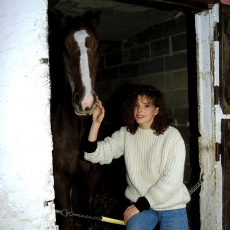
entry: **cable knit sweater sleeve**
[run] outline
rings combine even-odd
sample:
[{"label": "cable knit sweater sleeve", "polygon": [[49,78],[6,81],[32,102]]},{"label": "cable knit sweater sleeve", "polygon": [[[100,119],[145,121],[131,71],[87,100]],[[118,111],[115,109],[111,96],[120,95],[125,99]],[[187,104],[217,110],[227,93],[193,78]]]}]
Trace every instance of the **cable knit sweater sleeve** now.
[{"label": "cable knit sweater sleeve", "polygon": [[[179,188],[185,187],[183,183],[184,170],[185,156],[186,155],[184,142],[182,138],[177,131],[170,134],[173,136],[168,136],[168,140],[172,140],[174,142],[164,143],[170,145],[168,152],[166,163],[162,171],[162,175],[159,179],[156,184],[149,188],[148,192],[145,194],[145,198],[149,201],[150,205],[156,206],[161,205],[168,202],[177,192],[182,190]],[[185,189],[185,194],[188,191]],[[184,200],[182,203],[186,201]]]},{"label": "cable knit sweater sleeve", "polygon": [[85,159],[94,163],[107,164],[111,163],[111,162],[114,158],[118,158],[122,155],[124,154],[124,145],[125,133],[127,132],[125,127],[122,127],[121,129],[113,133],[111,137],[107,137],[102,141],[97,142],[97,147],[95,151],[93,152],[84,152],[84,157]]}]

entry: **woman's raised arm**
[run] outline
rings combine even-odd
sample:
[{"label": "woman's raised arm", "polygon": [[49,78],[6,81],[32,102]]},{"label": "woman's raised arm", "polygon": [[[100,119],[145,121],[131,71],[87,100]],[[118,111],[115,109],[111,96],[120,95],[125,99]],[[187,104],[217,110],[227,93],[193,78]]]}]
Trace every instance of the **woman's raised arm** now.
[{"label": "woman's raised arm", "polygon": [[98,132],[100,127],[101,123],[103,120],[105,114],[105,110],[101,102],[97,97],[96,101],[96,105],[92,114],[92,123],[88,138],[89,141],[92,142],[96,141],[97,139]]}]

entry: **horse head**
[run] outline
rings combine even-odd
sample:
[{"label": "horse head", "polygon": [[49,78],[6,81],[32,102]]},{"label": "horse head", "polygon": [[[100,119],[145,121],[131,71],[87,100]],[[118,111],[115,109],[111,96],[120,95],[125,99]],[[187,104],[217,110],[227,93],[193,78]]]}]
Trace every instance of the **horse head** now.
[{"label": "horse head", "polygon": [[77,17],[73,18],[69,17],[65,17],[59,10],[53,8],[53,12],[56,18],[59,22],[62,39],[64,66],[66,79],[70,86],[72,94],[72,104],[76,114],[79,115],[90,115],[94,108],[96,101],[96,95],[94,91],[94,87],[96,79],[98,67],[98,56],[97,52],[99,44],[99,40],[95,32],[96,27],[99,23],[100,19],[100,11],[89,11],[85,13],[82,17]]}]

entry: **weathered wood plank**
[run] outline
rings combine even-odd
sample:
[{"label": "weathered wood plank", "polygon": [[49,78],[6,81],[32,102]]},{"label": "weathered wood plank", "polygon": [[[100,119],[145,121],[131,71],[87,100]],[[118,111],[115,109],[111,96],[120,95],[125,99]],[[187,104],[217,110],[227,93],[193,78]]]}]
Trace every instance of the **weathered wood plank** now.
[{"label": "weathered wood plank", "polygon": [[188,10],[193,12],[196,13],[200,12],[209,8],[208,4],[213,4],[220,3],[220,0],[176,0],[117,0],[121,2],[126,2],[138,5],[152,6],[153,7],[165,10]]},{"label": "weathered wood plank", "polygon": [[222,125],[221,129],[222,137],[221,143],[222,143],[224,151],[223,152],[223,156],[221,156],[222,161],[222,165],[223,181],[222,179],[223,185],[223,230],[227,230],[230,229],[230,220],[229,216],[230,210],[230,119],[222,119],[221,125]]},{"label": "weathered wood plank", "polygon": [[60,0],[48,0],[48,9],[50,9],[54,7]]},{"label": "weathered wood plank", "polygon": [[220,10],[220,19],[221,17],[220,24],[220,33],[219,31],[220,37],[220,77],[221,99],[220,97],[221,107],[224,114],[230,114],[230,65],[229,67],[230,59],[230,6],[225,5],[221,5]]}]

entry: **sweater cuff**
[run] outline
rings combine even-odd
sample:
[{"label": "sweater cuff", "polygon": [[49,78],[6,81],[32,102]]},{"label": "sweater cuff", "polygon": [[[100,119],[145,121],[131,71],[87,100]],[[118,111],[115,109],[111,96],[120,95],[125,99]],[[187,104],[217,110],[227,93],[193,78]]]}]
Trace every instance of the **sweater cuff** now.
[{"label": "sweater cuff", "polygon": [[145,197],[139,197],[136,203],[134,203],[135,207],[141,212],[145,210],[148,210],[150,207],[150,205],[148,201]]},{"label": "sweater cuff", "polygon": [[87,140],[84,151],[88,153],[90,153],[95,152],[95,151],[97,148],[97,141],[92,142],[88,140]]}]

